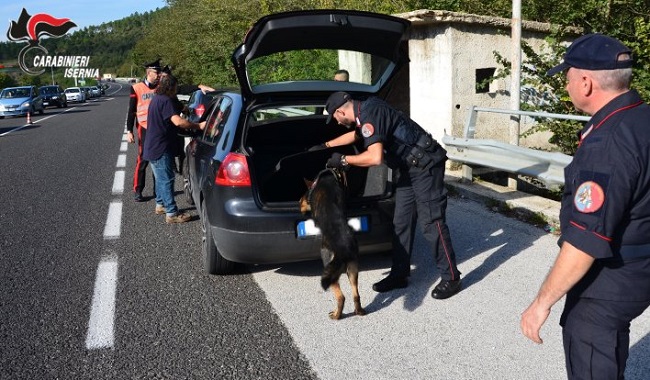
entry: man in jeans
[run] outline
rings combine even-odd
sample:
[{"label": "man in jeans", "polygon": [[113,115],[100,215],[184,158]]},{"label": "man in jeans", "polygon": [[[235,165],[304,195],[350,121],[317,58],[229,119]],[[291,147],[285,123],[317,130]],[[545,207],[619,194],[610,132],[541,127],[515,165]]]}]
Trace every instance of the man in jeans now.
[{"label": "man in jeans", "polygon": [[187,213],[179,213],[174,197],[174,182],[175,178],[174,167],[174,162],[178,147],[177,140],[178,128],[187,129],[205,129],[205,122],[197,124],[181,118],[175,105],[173,99],[176,94],[177,86],[177,79],[172,74],[161,76],[148,110],[148,129],[144,147],[143,158],[149,161],[153,169],[156,186],[156,202],[155,213],[160,215],[166,214],[166,223],[183,223],[189,221],[192,217]]}]

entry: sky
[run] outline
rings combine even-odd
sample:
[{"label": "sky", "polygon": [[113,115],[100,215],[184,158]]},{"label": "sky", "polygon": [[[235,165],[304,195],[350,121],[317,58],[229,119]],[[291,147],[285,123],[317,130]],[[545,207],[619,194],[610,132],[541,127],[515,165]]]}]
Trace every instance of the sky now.
[{"label": "sky", "polygon": [[124,18],[136,12],[141,13],[161,8],[167,5],[165,0],[65,0],[61,1],[43,0],[2,0],[0,6],[0,42],[8,41],[6,36],[11,21],[17,21],[23,8],[31,15],[44,13],[56,18],[68,18],[78,26],[72,29],[67,33],[73,33],[86,27]]}]

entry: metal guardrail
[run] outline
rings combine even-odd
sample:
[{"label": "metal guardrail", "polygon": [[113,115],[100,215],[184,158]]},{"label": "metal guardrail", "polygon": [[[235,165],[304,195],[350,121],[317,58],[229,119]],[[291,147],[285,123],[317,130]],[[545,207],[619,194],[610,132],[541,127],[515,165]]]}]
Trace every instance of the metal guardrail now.
[{"label": "metal guardrail", "polygon": [[589,117],[585,116],[556,114],[541,112],[520,111],[490,108],[470,107],[463,139],[444,134],[442,141],[446,148],[450,159],[464,164],[463,177],[468,180],[472,180],[471,165],[475,165],[492,168],[512,173],[535,177],[542,181],[549,187],[564,184],[564,168],[571,162],[572,157],[562,153],[542,151],[523,147],[488,139],[474,139],[478,111],[525,116],[588,121]]}]

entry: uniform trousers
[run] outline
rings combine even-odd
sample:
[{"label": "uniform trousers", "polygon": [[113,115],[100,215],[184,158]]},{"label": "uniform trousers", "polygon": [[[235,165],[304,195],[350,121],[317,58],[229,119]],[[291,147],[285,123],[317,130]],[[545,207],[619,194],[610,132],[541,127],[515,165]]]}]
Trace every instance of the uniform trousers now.
[{"label": "uniform trousers", "polygon": [[[142,155],[143,155],[144,144],[146,136],[146,128],[142,128],[139,124],[137,127],[138,139],[138,152],[134,174],[133,185],[133,191],[138,194],[141,194],[145,186],[146,170],[149,163],[148,161],[143,159]],[[155,197],[155,179],[152,171],[153,185],[153,194]]]},{"label": "uniform trousers", "polygon": [[642,313],[650,305],[650,301],[616,301],[588,298],[583,298],[569,291],[566,298],[565,307],[560,322],[563,327],[563,341],[567,374],[569,380],[624,380],[624,374],[629,353],[629,346],[630,322]]},{"label": "uniform trousers", "polygon": [[444,182],[445,161],[433,165],[429,165],[424,168],[400,168],[399,178],[396,185],[396,201],[393,222],[394,226],[393,249],[391,275],[398,277],[407,277],[410,273],[410,262],[417,222],[419,222],[424,237],[431,244],[435,260],[442,280],[460,280],[460,273],[457,268],[455,254],[452,244],[449,229],[446,223],[447,191]]}]

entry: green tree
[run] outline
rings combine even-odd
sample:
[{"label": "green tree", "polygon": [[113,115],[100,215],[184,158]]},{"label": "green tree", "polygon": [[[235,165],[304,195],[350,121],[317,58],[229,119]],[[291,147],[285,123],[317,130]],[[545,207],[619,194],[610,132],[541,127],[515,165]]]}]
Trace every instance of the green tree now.
[{"label": "green tree", "polygon": [[0,73],[0,88],[12,87],[17,85],[17,83],[13,77],[12,76],[5,73]]}]

